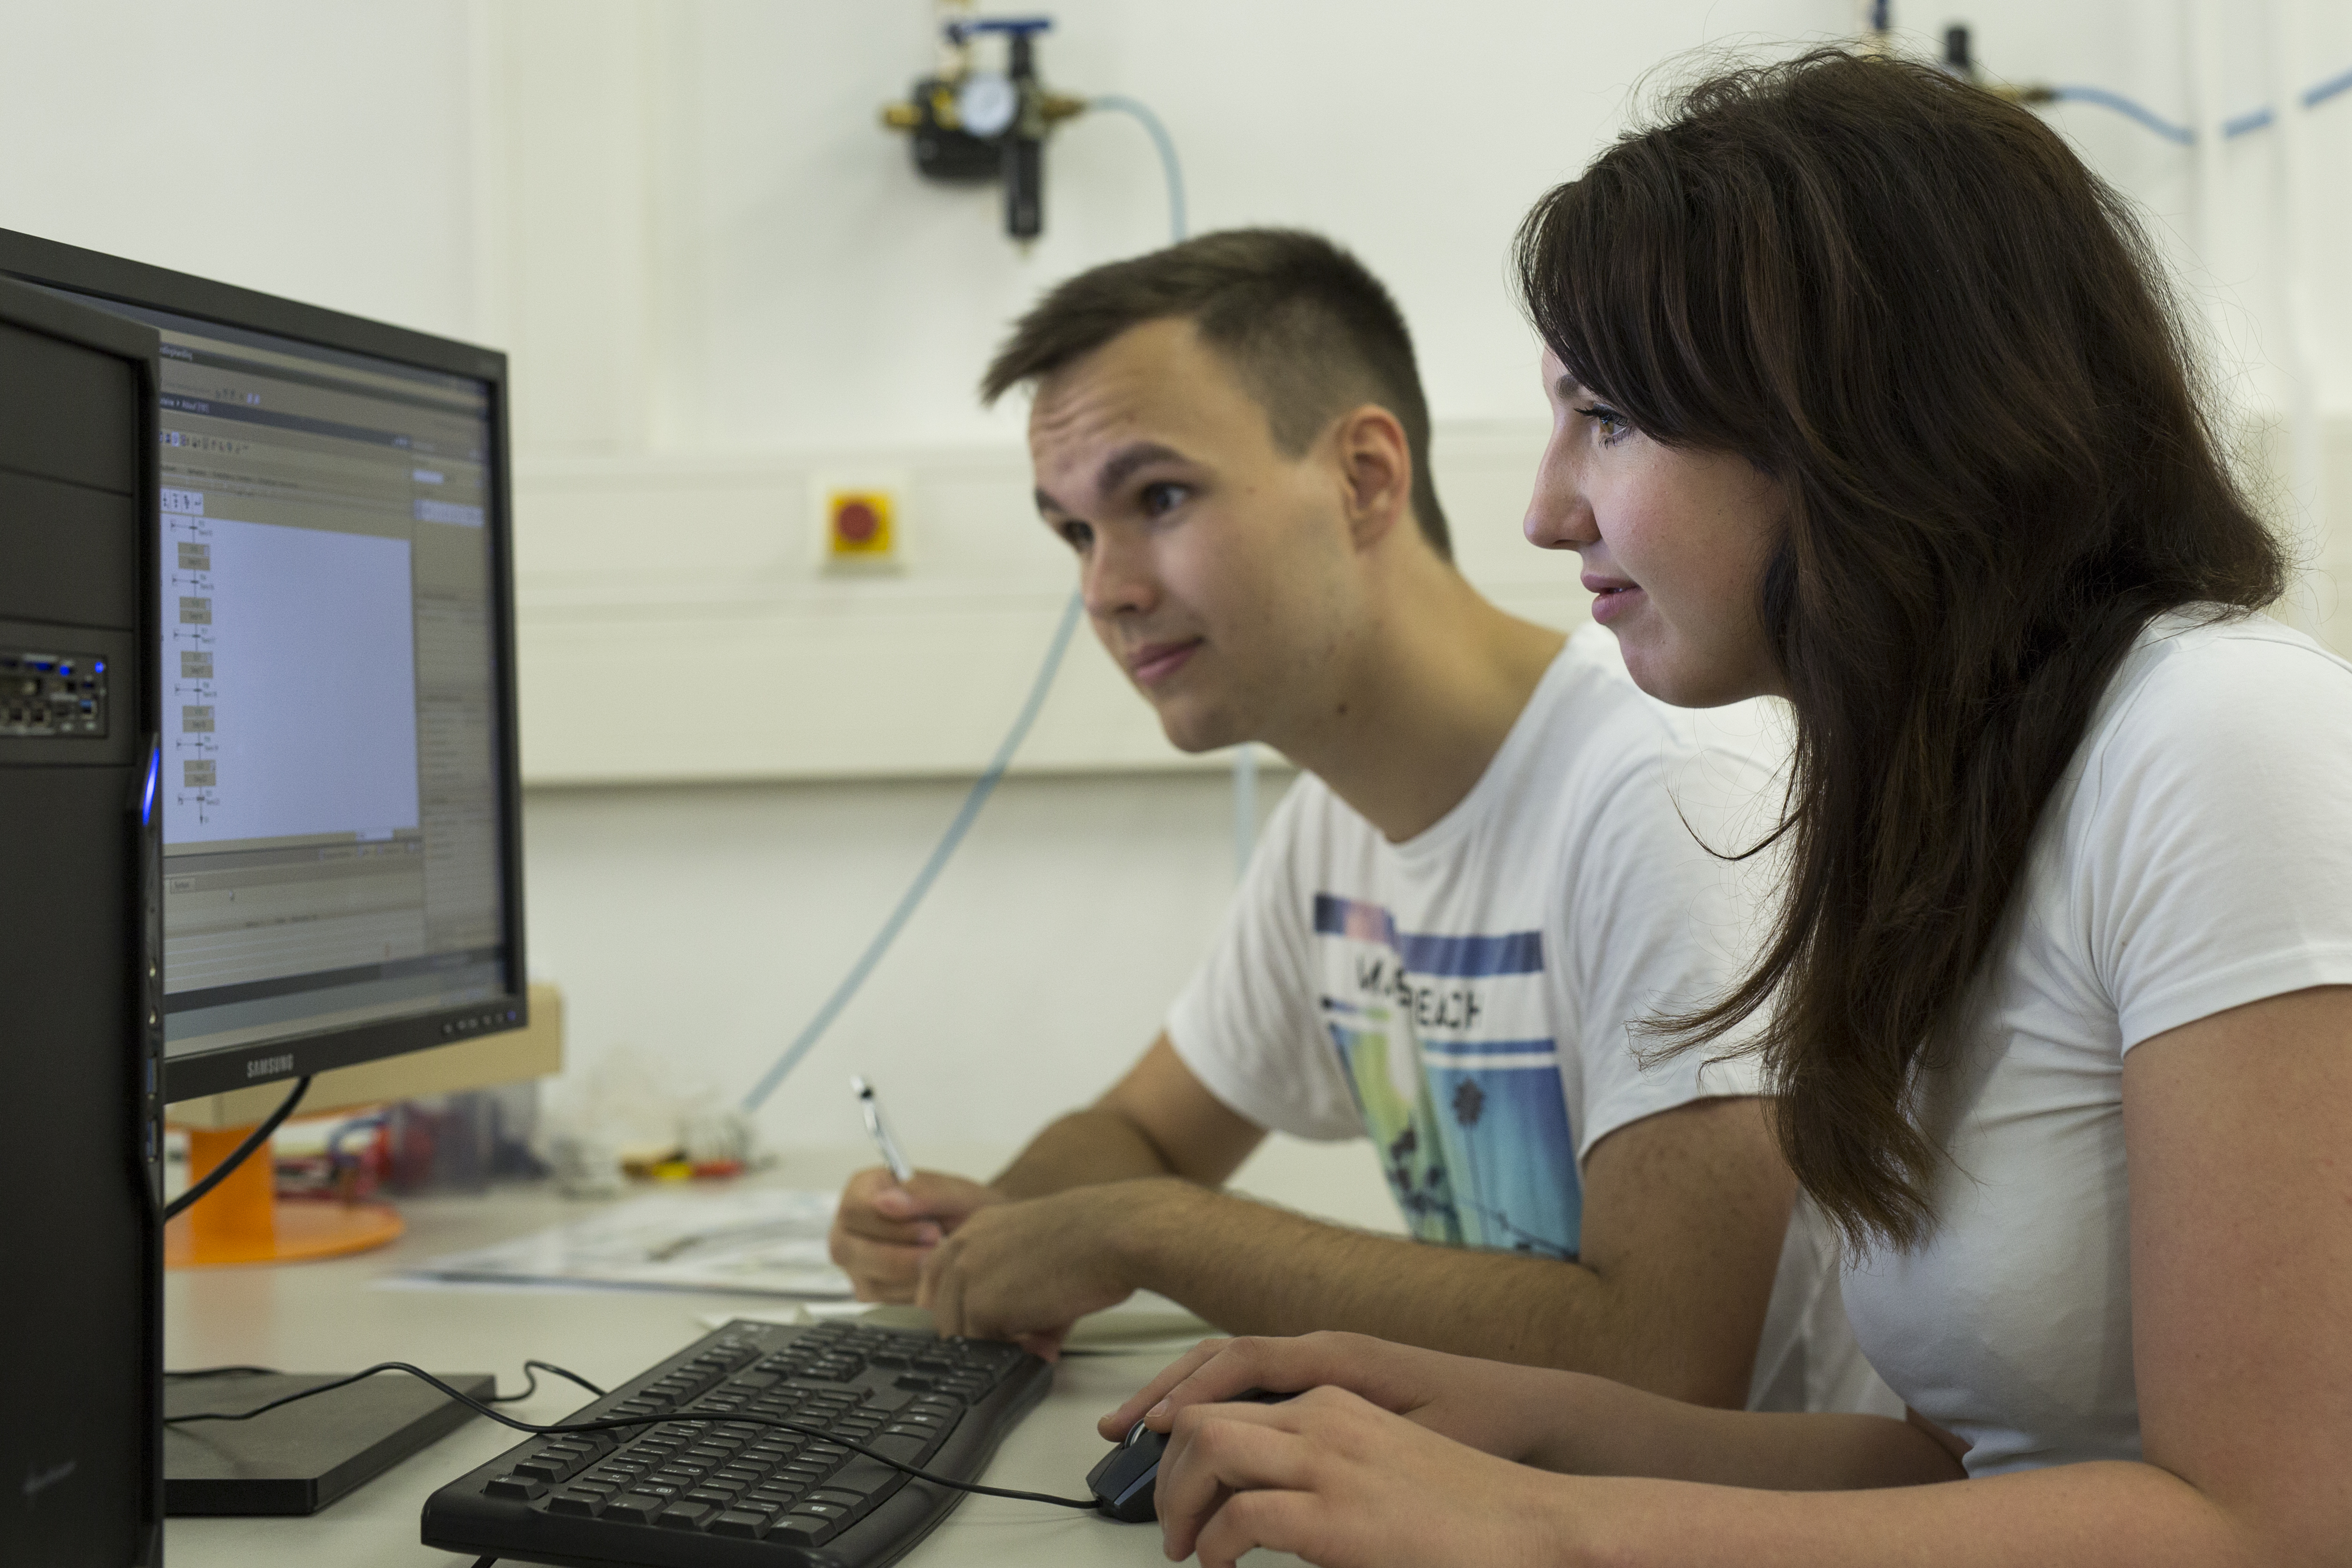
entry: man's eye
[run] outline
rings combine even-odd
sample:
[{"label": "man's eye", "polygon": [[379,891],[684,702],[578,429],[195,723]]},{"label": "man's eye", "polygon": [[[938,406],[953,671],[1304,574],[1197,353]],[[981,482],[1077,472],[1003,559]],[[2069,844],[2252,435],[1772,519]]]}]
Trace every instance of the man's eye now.
[{"label": "man's eye", "polygon": [[1160,481],[1146,485],[1139,493],[1140,505],[1147,515],[1156,516],[1163,514],[1181,503],[1189,493],[1185,486],[1170,481]]},{"label": "man's eye", "polygon": [[1083,552],[1090,546],[1094,539],[1094,531],[1090,524],[1081,521],[1072,521],[1062,524],[1059,531],[1072,550]]}]

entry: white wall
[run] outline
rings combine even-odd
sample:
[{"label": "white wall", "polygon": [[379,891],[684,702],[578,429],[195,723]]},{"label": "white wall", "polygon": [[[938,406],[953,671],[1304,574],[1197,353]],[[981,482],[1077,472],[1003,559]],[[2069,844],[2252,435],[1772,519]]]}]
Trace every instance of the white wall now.
[{"label": "white wall", "polygon": [[[864,1135],[845,1082],[861,1071],[882,1086],[898,1130],[913,1148],[960,1142],[1015,1142],[1049,1113],[1095,1095],[1150,1042],[1177,989],[1200,958],[1232,887],[1229,794],[1215,776],[1152,774],[1008,780],[860,998],[772,1099],[763,1124],[782,1143],[845,1143]],[[681,1089],[704,1084],[731,1100],[759,1079],[846,972],[914,875],[964,794],[957,781],[863,782],[535,791],[527,806],[530,859],[527,897],[535,965],[562,980],[579,1043],[588,1053],[616,1045],[676,1063]],[[1269,806],[1286,775],[1274,775],[1265,792]]]},{"label": "white wall", "polygon": [[164,4],[158,0],[0,1],[0,226],[447,334],[476,330],[472,78],[465,0],[244,0]]},{"label": "white wall", "polygon": [[[1051,629],[1063,570],[1020,502],[1019,409],[978,410],[969,388],[1003,325],[1051,280],[1163,238],[1159,169],[1136,126],[1091,115],[1062,130],[1049,153],[1048,234],[1025,254],[1002,240],[992,194],[924,186],[874,116],[929,59],[926,0],[0,0],[0,224],[512,350],[520,398],[526,737],[537,778],[640,780],[633,788],[534,788],[528,805],[534,967],[571,987],[576,1058],[638,1045],[717,1088],[738,1090],[823,994],[922,858]],[[1526,612],[1564,623],[1580,614],[1563,573],[1512,539],[1537,405],[1528,338],[1510,302],[1504,248],[1521,211],[1622,124],[1633,84],[1664,58],[1700,44],[1803,39],[1851,26],[1853,0],[1689,0],[1618,8],[1518,0],[1438,7],[1408,0],[1063,0],[1041,54],[1054,86],[1150,101],[1182,147],[1196,227],[1270,221],[1318,226],[1355,247],[1394,287],[1415,326],[1440,434],[1440,474],[1473,576]],[[1032,753],[1045,766],[1120,771],[1010,782],[889,963],[769,1120],[785,1141],[836,1142],[846,1133],[835,1086],[853,1060],[887,1077],[910,1140],[1017,1133],[1041,1105],[1090,1092],[1142,1041],[1209,934],[1230,878],[1227,803],[1216,778],[1173,773],[1143,713],[1082,646]],[[2304,208],[2317,283],[2297,314],[2284,293],[2280,138],[2267,132],[2230,143],[2202,186],[2199,159],[2096,108],[2061,107],[2050,118],[2144,206],[2218,337],[2221,374],[2246,411],[2291,407],[2302,357],[2318,405],[2352,415],[2352,215],[2334,195],[2352,149],[2352,96],[2311,116],[2310,148],[2327,187]],[[1984,63],[2007,79],[2104,84],[2184,121],[2352,65],[2352,6],[2305,0],[2301,57],[2273,60],[2267,19],[2284,0],[2228,5],[2213,47],[2191,47],[2200,0],[1986,0],[1966,8]],[[916,568],[898,583],[828,584],[807,570],[807,477],[880,462],[911,475]],[[644,722],[631,649],[700,648],[717,719]],[[971,653],[944,675],[925,651],[956,615]],[[1948,13],[1898,5],[1899,19],[1940,28]],[[902,783],[823,778],[881,769]]]}]

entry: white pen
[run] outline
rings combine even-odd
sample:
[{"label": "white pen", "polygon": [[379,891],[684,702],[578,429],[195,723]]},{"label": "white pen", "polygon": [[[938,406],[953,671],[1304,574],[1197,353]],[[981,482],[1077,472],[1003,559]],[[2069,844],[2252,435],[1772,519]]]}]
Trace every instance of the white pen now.
[{"label": "white pen", "polygon": [[851,1081],[870,1135],[896,1180],[902,1185],[910,1181],[915,1173],[898,1147],[884,1120],[880,1104],[873,1088],[863,1077],[854,1075]]}]

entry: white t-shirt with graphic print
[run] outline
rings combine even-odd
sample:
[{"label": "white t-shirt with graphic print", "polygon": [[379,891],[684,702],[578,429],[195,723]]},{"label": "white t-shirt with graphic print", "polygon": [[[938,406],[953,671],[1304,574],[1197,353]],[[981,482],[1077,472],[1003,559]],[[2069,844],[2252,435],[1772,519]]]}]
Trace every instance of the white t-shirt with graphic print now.
[{"label": "white t-shirt with graphic print", "polygon": [[[1311,775],[1301,778],[1272,817],[1219,942],[1174,1005],[1167,1027],[1178,1054],[1213,1095],[1255,1124],[1313,1140],[1370,1136],[1410,1230],[1428,1241],[1572,1259],[1580,1249],[1582,1160],[1602,1138],[1631,1122],[1702,1098],[1761,1092],[1750,1060],[1710,1064],[1699,1051],[1643,1067],[1633,1024],[1662,1009],[1686,1008],[1717,995],[1738,974],[1757,933],[1741,872],[1707,851],[1747,847],[1769,823],[1785,731],[1758,703],[1697,713],[1659,704],[1633,685],[1612,635],[1590,626],[1569,639],[1477,784],[1443,819],[1405,843],[1392,843]],[[1859,1358],[1838,1301],[1834,1251],[1803,1209],[1790,1229],[1750,1395],[1757,1408],[1897,1409]]]}]

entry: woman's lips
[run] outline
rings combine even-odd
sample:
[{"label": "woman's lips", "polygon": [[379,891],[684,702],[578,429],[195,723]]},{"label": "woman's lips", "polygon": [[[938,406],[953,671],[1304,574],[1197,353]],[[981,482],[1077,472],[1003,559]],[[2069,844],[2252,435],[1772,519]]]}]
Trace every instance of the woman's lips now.
[{"label": "woman's lips", "polygon": [[1633,611],[1645,595],[1637,584],[1622,582],[1587,580],[1584,584],[1596,595],[1591,610],[1593,620],[1604,626]]},{"label": "woman's lips", "polygon": [[1129,666],[1132,678],[1140,684],[1147,686],[1158,684],[1171,676],[1187,662],[1202,644],[1202,639],[1195,638],[1184,641],[1148,645],[1129,657]]}]

